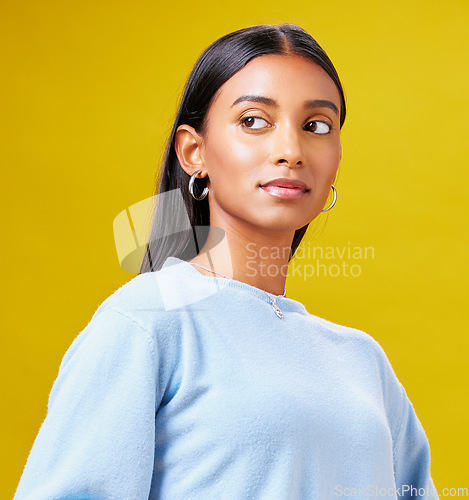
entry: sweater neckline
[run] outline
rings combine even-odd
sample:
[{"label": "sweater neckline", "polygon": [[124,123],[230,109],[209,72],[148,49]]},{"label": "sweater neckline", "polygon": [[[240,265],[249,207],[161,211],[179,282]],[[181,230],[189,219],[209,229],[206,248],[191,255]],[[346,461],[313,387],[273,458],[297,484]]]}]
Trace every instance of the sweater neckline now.
[{"label": "sweater neckline", "polygon": [[284,296],[272,294],[254,286],[238,280],[230,278],[226,278],[215,276],[207,276],[198,271],[196,268],[186,261],[174,256],[169,256],[163,264],[162,269],[166,269],[170,267],[184,275],[194,277],[202,283],[213,284],[220,284],[224,287],[245,292],[270,304],[269,296],[274,299],[282,311],[294,311],[309,315],[308,311],[302,303]]}]

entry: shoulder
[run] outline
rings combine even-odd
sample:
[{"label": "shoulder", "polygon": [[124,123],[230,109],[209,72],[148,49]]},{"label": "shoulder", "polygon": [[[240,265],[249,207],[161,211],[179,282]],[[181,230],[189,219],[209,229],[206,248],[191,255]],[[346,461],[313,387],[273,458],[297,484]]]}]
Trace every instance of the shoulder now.
[{"label": "shoulder", "polygon": [[312,314],[310,314],[310,320],[315,323],[318,329],[325,335],[335,342],[340,343],[346,343],[357,348],[365,350],[382,361],[387,360],[386,354],[379,343],[368,333],[357,328],[339,324]]},{"label": "shoulder", "polygon": [[319,331],[326,337],[336,344],[340,344],[344,347],[343,352],[351,355],[353,352],[353,359],[358,363],[367,367],[382,384],[383,394],[391,400],[400,399],[405,395],[405,391],[396,374],[390,360],[379,342],[369,334],[357,328],[341,325],[317,316],[311,314],[311,320],[315,322]]},{"label": "shoulder", "polygon": [[158,320],[162,318],[167,319],[165,314],[169,309],[167,306],[167,297],[169,290],[172,286],[177,286],[178,281],[178,277],[164,269],[161,270],[139,274],[123,284],[104,300],[95,311],[92,320],[104,311],[111,309],[132,320],[142,328],[151,331],[154,325],[151,319],[156,317]]},{"label": "shoulder", "polygon": [[340,352],[343,358],[351,358],[353,362],[353,370],[365,374],[370,386],[378,387],[382,403],[385,410],[394,442],[396,441],[406,412],[411,404],[407,396],[406,392],[382,346],[369,334],[359,329],[337,324],[317,316],[311,315],[314,320],[328,337],[334,339],[334,343],[340,343],[343,348]]},{"label": "shoulder", "polygon": [[159,300],[159,294],[156,285],[157,281],[155,278],[156,272],[150,273],[137,274],[135,277],[124,283],[103,301],[96,310],[93,317],[101,313],[103,310],[112,309],[120,310],[124,314],[129,313],[133,310],[137,310],[143,307],[149,303],[153,303]]},{"label": "shoulder", "polygon": [[122,285],[104,300],[99,305],[86,325],[76,336],[63,357],[60,368],[62,372],[71,359],[89,360],[100,359],[105,355],[119,360],[131,353],[142,356],[149,356],[159,363],[163,363],[163,356],[170,361],[177,356],[178,348],[178,338],[177,334],[180,330],[174,322],[178,318],[165,309],[161,291],[157,279],[159,271],[139,274]]},{"label": "shoulder", "polygon": [[98,306],[85,329],[92,331],[100,328],[103,335],[115,336],[116,325],[120,325],[120,331],[127,331],[130,336],[138,332],[148,338],[155,351],[164,352],[169,357],[173,352],[175,357],[181,340],[183,318],[181,314],[181,308],[173,307],[174,297],[179,298],[184,287],[184,278],[168,269],[162,268],[161,270],[139,274],[123,284],[110,295]]}]

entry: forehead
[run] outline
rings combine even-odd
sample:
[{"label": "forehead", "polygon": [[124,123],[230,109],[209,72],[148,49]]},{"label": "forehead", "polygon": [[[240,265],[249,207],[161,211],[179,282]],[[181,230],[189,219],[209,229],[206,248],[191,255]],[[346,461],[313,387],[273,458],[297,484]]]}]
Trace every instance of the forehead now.
[{"label": "forehead", "polygon": [[222,85],[215,98],[213,104],[224,105],[231,105],[240,95],[247,94],[262,95],[273,98],[281,104],[290,105],[294,102],[298,102],[310,99],[325,99],[333,101],[340,110],[340,96],[337,87],[325,70],[308,58],[297,55],[286,55],[270,54],[257,57],[252,60]]}]

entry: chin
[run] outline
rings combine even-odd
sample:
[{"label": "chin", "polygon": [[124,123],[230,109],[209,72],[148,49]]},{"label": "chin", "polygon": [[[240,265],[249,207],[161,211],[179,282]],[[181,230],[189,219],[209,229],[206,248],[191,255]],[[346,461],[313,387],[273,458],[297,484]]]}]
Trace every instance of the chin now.
[{"label": "chin", "polygon": [[294,232],[299,229],[300,229],[311,222],[311,220],[305,220],[307,221],[297,219],[293,220],[292,218],[269,216],[271,217],[266,217],[256,225],[258,225],[262,228],[266,230],[280,231],[285,232]]}]

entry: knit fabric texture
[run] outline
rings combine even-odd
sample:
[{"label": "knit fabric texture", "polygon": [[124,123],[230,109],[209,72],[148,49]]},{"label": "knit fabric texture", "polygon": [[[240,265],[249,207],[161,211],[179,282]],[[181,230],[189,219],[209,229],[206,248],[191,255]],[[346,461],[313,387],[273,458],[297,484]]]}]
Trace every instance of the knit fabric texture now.
[{"label": "knit fabric texture", "polygon": [[277,317],[266,292],[240,281],[206,276],[187,262],[170,256],[159,271],[137,275],[104,300],[65,353],[49,396],[47,413],[30,452],[14,500],[115,500],[159,499],[164,500],[324,500],[347,497],[416,498],[438,498],[430,474],[430,450],[426,435],[412,405],[380,345],[367,333],[331,322],[309,313],[302,303],[284,296],[275,297],[284,317]]}]

